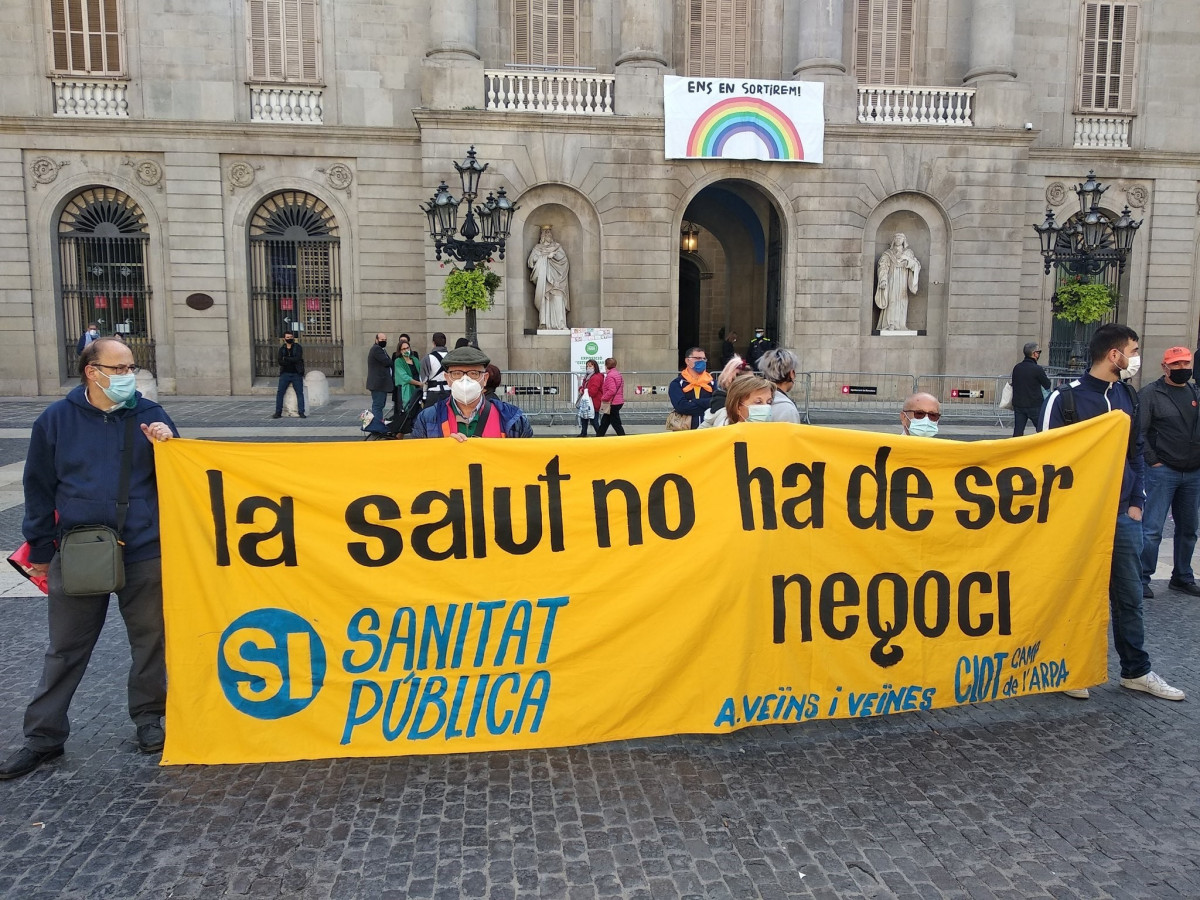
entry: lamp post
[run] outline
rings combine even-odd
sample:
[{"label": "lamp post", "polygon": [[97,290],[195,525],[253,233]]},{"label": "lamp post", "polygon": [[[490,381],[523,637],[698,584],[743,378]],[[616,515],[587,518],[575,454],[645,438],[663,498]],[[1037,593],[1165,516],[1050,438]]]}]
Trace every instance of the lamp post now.
[{"label": "lamp post", "polygon": [[[421,209],[426,214],[429,233],[435,244],[435,258],[440,261],[443,255],[463,263],[464,270],[471,271],[494,256],[504,259],[506,241],[509,236],[512,218],[518,208],[507,196],[503,186],[493,195],[490,191],[485,201],[477,204],[480,178],[489,165],[477,161],[475,147],[471,146],[462,163],[453,163],[461,181],[461,197],[455,199],[445,181],[441,182],[437,191]],[[467,336],[472,345],[477,345],[476,309],[468,306],[466,310]],[[458,227],[458,211],[462,202],[466,202],[466,213],[462,226]]]},{"label": "lamp post", "polygon": [[[1072,223],[1057,223],[1052,209],[1048,207],[1043,222],[1032,226],[1038,236],[1046,275],[1057,266],[1080,282],[1091,283],[1114,265],[1117,270],[1117,285],[1115,297],[1119,300],[1119,281],[1127,263],[1136,233],[1143,220],[1132,220],[1130,208],[1125,206],[1120,217],[1113,221],[1099,206],[1108,188],[1095,178],[1094,170],[1090,170],[1087,179],[1074,187],[1080,206],[1079,214]],[[1073,329],[1071,354],[1067,365],[1073,365],[1083,358],[1083,324],[1077,321]],[[1055,353],[1055,342],[1052,336],[1051,346],[1052,360]]]}]

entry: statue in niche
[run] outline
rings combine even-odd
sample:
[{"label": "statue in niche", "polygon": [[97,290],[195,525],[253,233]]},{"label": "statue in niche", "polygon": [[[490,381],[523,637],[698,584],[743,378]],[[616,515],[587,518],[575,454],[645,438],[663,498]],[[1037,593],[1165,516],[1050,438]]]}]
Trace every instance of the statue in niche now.
[{"label": "statue in niche", "polygon": [[539,240],[530,253],[527,264],[531,271],[529,278],[534,284],[534,303],[539,315],[539,329],[552,330],[564,330],[568,328],[567,313],[570,309],[568,281],[569,263],[565,250],[554,240],[551,226],[542,226]]},{"label": "statue in niche", "polygon": [[921,264],[909,246],[904,233],[895,233],[890,245],[880,256],[877,266],[877,286],[874,298],[875,305],[880,311],[878,327],[881,332],[908,330],[907,317],[910,295],[918,290]]}]

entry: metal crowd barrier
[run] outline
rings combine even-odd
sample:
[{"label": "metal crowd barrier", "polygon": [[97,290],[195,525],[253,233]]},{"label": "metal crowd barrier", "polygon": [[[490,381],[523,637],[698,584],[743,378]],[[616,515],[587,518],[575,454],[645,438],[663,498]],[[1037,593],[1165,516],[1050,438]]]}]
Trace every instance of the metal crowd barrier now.
[{"label": "metal crowd barrier", "polygon": [[[898,412],[904,400],[915,391],[916,378],[911,375],[891,373],[833,372],[797,373],[797,386],[790,395],[799,408],[804,421],[811,421],[813,413],[885,414]],[[801,381],[804,389],[798,390]]]},{"label": "metal crowd barrier", "polygon": [[[556,418],[572,419],[576,417],[575,407],[578,387],[583,376],[583,372],[551,371],[504,371],[499,394],[503,399],[517,405],[528,414]],[[625,404],[622,408],[622,418],[634,421],[660,417],[664,419],[671,408],[667,392],[669,383],[678,376],[678,372],[646,371],[623,372]]]},{"label": "metal crowd barrier", "polygon": [[1011,413],[999,409],[999,403],[1001,392],[1010,379],[1008,375],[919,375],[916,379],[916,391],[932,394],[941,404],[943,416],[951,418],[986,418],[1002,425],[1011,423]]}]

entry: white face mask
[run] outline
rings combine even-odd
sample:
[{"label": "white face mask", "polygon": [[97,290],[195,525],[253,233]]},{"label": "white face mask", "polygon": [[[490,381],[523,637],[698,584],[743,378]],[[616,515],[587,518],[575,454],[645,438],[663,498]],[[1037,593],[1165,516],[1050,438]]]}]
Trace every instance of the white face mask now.
[{"label": "white face mask", "polygon": [[1140,369],[1141,361],[1140,355],[1127,356],[1127,368],[1120,370],[1119,375],[1122,380],[1128,380],[1134,377]]},{"label": "white face mask", "polygon": [[771,421],[772,408],[770,404],[760,404],[747,407],[747,413],[746,420],[752,422],[760,422]]},{"label": "white face mask", "polygon": [[927,417],[919,419],[915,418],[910,418],[908,426],[908,433],[913,436],[930,437],[935,437],[938,433],[938,424]]},{"label": "white face mask", "polygon": [[451,395],[458,404],[469,406],[478,401],[482,393],[483,389],[479,382],[468,376],[464,376],[451,384]]}]

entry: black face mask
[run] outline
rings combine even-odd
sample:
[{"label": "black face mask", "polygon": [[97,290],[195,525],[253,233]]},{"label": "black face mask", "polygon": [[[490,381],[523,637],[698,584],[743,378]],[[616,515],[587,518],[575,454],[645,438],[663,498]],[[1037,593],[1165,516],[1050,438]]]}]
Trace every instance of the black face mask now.
[{"label": "black face mask", "polygon": [[1171,382],[1177,385],[1184,385],[1192,377],[1193,371],[1190,367],[1185,369],[1173,369],[1168,372],[1168,377]]},{"label": "black face mask", "polygon": [[294,340],[293,338],[286,338],[285,341],[286,344],[293,344]]},{"label": "black face mask", "polygon": [[377,342],[378,346],[382,347],[386,347],[386,340],[382,340]]}]

